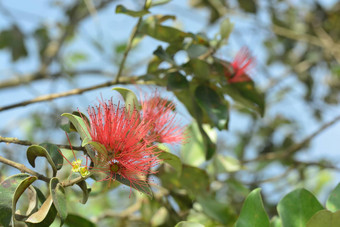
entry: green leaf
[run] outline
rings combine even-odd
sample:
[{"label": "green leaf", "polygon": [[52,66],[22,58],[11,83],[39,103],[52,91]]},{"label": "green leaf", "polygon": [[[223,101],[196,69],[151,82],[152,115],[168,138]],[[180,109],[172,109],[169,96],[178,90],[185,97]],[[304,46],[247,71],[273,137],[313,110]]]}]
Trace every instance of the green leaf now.
[{"label": "green leaf", "polygon": [[172,58],[162,47],[163,46],[158,46],[156,50],[152,53],[156,56],[162,60],[167,62],[173,65],[175,64],[174,60]]},{"label": "green leaf", "polygon": [[281,219],[277,216],[275,216],[271,219],[270,223],[270,227],[282,227],[282,224]]},{"label": "green leaf", "polygon": [[238,171],[242,168],[241,164],[239,160],[230,156],[224,156],[220,154],[217,154],[214,159],[215,165],[216,163],[216,168],[218,172],[219,173],[234,172]]},{"label": "green leaf", "polygon": [[202,109],[208,116],[211,121],[211,123],[219,129],[221,130],[226,128],[229,119],[228,108],[226,101],[220,97],[220,96],[215,90],[210,87],[206,85],[200,85],[196,88],[195,93],[195,97],[198,103]]},{"label": "green leaf", "polygon": [[240,215],[235,225],[235,227],[246,227],[250,226],[255,227],[269,227],[270,225],[269,219],[267,214],[264,208],[260,192],[261,190],[259,187],[251,192],[250,193],[247,197],[242,207]]},{"label": "green leaf", "polygon": [[63,224],[67,216],[66,198],[64,189],[59,182],[59,179],[54,177],[50,181],[49,187],[50,193],[52,197],[53,201],[53,203],[58,213],[61,220],[61,225]]},{"label": "green leaf", "polygon": [[340,225],[340,211],[333,213],[330,211],[326,210],[322,210],[320,211],[319,211],[315,214],[312,217],[308,222],[306,226],[307,227],[339,227]]},{"label": "green leaf", "polygon": [[182,174],[179,179],[182,186],[188,190],[194,196],[207,193],[209,186],[210,185],[208,176],[206,172],[206,171],[196,167],[185,165],[183,165],[182,170]]},{"label": "green leaf", "polygon": [[256,1],[254,0],[238,0],[239,6],[245,11],[251,13],[256,13],[257,8],[256,3]]},{"label": "green leaf", "polygon": [[23,34],[20,29],[16,26],[12,26],[12,27],[6,30],[1,31],[0,34],[0,49],[7,48],[11,51],[12,61],[16,61],[23,57],[26,57],[28,54],[26,46],[24,40],[25,38]]},{"label": "green leaf", "polygon": [[285,196],[279,203],[277,207],[278,212],[281,219],[284,227],[305,227],[309,219],[318,211],[324,209],[322,206],[312,193],[304,189],[297,189],[290,193]]},{"label": "green leaf", "polygon": [[136,11],[130,10],[126,8],[122,5],[117,5],[115,13],[116,12],[118,14],[124,14],[134,17],[141,17],[151,12],[147,11],[149,10],[144,9],[140,11]]},{"label": "green leaf", "polygon": [[79,201],[83,204],[87,204],[86,203],[88,199],[90,191],[91,193],[91,188],[87,188],[87,184],[85,180],[81,181],[76,184],[79,186],[83,193],[83,197],[82,200]]},{"label": "green leaf", "polygon": [[185,66],[190,68],[188,69],[193,72],[195,76],[201,78],[205,79],[209,79],[210,73],[210,68],[209,64],[205,61],[196,58],[192,58]]},{"label": "green leaf", "polygon": [[223,20],[220,25],[220,30],[221,40],[227,40],[233,29],[234,25],[234,24],[230,22],[229,18],[227,18]]},{"label": "green leaf", "polygon": [[161,5],[166,4],[172,0],[152,0],[150,7]]},{"label": "green leaf", "polygon": [[[52,168],[53,172],[53,176],[56,176],[57,170],[57,168],[54,162],[51,157],[49,152],[43,147],[38,145],[33,145],[29,147],[28,148],[26,153],[28,161],[31,165],[31,166],[35,168],[35,159],[38,157],[45,157]],[[56,161],[59,162],[59,161],[60,160]]]},{"label": "green leaf", "polygon": [[57,213],[57,212],[53,204],[52,196],[50,195],[43,203],[37,212],[34,213],[28,217],[25,221],[26,223],[30,223],[40,227],[49,226],[54,220]]},{"label": "green leaf", "polygon": [[243,82],[241,83],[234,83],[223,87],[224,91],[237,102],[243,105],[248,108],[257,112],[262,116],[264,116],[265,108],[265,98],[264,94],[263,94],[256,90],[256,89],[253,82]]},{"label": "green leaf", "polygon": [[63,160],[64,160],[61,154],[60,154],[58,146],[54,145],[56,144],[47,143],[43,143],[39,145],[43,147],[44,147],[47,151],[52,159],[52,160],[55,165],[57,170],[59,170],[61,169],[63,164]]},{"label": "green leaf", "polygon": [[205,226],[201,224],[196,222],[186,221],[182,221],[178,223],[177,223],[175,227],[203,227]]},{"label": "green leaf", "polygon": [[69,214],[66,219],[64,223],[71,227],[73,226],[90,227],[95,227],[96,225],[94,223],[87,219],[78,215],[74,214]]},{"label": "green leaf", "polygon": [[20,174],[17,174],[9,177],[4,180],[0,185],[0,224],[4,226],[9,226],[11,220],[12,214],[12,208],[13,206],[12,201],[16,192],[18,186],[26,179],[30,177],[28,174],[22,174],[24,173]]},{"label": "green leaf", "polygon": [[186,78],[186,77],[181,74],[182,73],[176,72],[172,72],[174,73],[169,73],[167,76],[167,90],[172,91],[176,91],[186,89],[190,88],[189,87],[189,83]]},{"label": "green leaf", "polygon": [[208,51],[208,47],[202,45],[196,44],[191,44],[191,46],[190,44],[186,50],[188,54],[189,58],[193,59],[197,59],[200,56],[204,54]]},{"label": "green leaf", "polygon": [[81,117],[77,116],[73,114],[67,113],[63,113],[61,116],[67,117],[75,128],[76,130],[79,134],[82,139],[89,138],[87,139],[92,140],[92,138],[89,132],[89,128],[87,128],[91,126],[87,123],[86,124],[87,119],[85,115],[84,115]]},{"label": "green leaf", "polygon": [[167,147],[163,144],[159,144],[158,147],[159,149],[163,151],[158,156],[158,158],[162,160],[166,163],[172,166],[176,171],[179,177],[181,175],[182,169],[182,165],[181,161],[179,157],[171,153],[170,152],[169,148]]},{"label": "green leaf", "polygon": [[229,223],[233,223],[235,220],[235,216],[233,215],[229,205],[226,203],[219,202],[210,196],[205,196],[201,195],[197,197],[197,200],[201,205],[204,213],[210,217],[223,224],[226,225]]},{"label": "green leaf", "polygon": [[131,114],[134,110],[135,109],[140,110],[139,102],[137,98],[137,97],[134,92],[133,92],[129,89],[120,87],[116,87],[111,90],[114,90],[120,93],[123,98],[123,100],[124,98],[126,109],[127,107]]},{"label": "green leaf", "polygon": [[100,157],[97,155],[91,155],[91,158],[94,160],[96,160],[94,164],[96,165],[99,164],[97,159],[100,158],[104,158],[104,160],[107,160],[108,153],[104,145],[101,144],[97,142],[93,141],[88,141],[86,138],[84,141],[83,139],[82,146],[85,147],[87,145],[91,145],[94,149],[96,151],[100,153]]},{"label": "green leaf", "polygon": [[[17,202],[23,193],[32,183],[38,179],[37,177],[33,176],[29,177],[28,177],[22,181],[20,183],[17,187],[13,196],[12,205],[12,215],[14,215],[16,211],[16,206]],[[21,216],[20,214],[19,216]]]},{"label": "green leaf", "polygon": [[336,187],[331,193],[326,203],[326,208],[331,211],[334,212],[340,210],[340,182]]},{"label": "green leaf", "polygon": [[148,183],[148,182],[140,180],[138,181],[134,181],[134,182],[132,185],[129,179],[125,178],[122,176],[118,174],[115,174],[115,180],[119,181],[119,182],[128,186],[134,188],[143,193],[151,197],[152,199],[153,195],[153,194],[149,184]]}]

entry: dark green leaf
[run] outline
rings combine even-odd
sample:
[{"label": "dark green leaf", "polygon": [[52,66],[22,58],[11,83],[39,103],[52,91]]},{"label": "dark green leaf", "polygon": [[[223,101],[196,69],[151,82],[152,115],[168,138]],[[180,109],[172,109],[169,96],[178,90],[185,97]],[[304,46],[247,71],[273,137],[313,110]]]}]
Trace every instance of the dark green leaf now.
[{"label": "dark green leaf", "polygon": [[25,37],[17,26],[11,26],[13,27],[7,30],[3,30],[0,34],[0,49],[4,48],[8,48],[11,52],[12,60],[15,61],[22,57],[26,57],[28,54],[25,44],[24,39]]},{"label": "dark green leaf", "polygon": [[267,214],[264,208],[260,192],[262,190],[259,188],[254,190],[247,196],[247,197],[244,203],[239,217],[235,225],[235,227],[246,227],[250,226],[255,227],[268,227],[270,226],[270,222]]},{"label": "dark green leaf", "polygon": [[315,214],[312,217],[308,222],[306,226],[307,227],[339,227],[340,225],[340,211],[333,213],[330,211],[326,210],[322,210],[320,211],[319,211]]},{"label": "dark green leaf", "polygon": [[162,47],[163,46],[158,46],[156,50],[152,53],[162,60],[168,62],[173,65],[175,64],[172,58]]},{"label": "dark green leaf", "polygon": [[209,117],[214,127],[215,126],[221,130],[226,128],[226,127],[229,117],[228,107],[226,101],[220,97],[220,96],[215,90],[210,87],[206,85],[201,85],[196,88],[195,93],[195,97],[198,103],[202,109]]},{"label": "dark green leaf", "polygon": [[[26,153],[27,157],[27,158],[32,167],[35,167],[35,159],[38,157],[45,157],[52,168],[53,172],[53,176],[56,176],[57,170],[57,168],[54,162],[51,157],[49,152],[43,147],[38,145],[33,145],[29,147],[28,148]],[[57,163],[59,163],[60,162],[58,159]],[[62,163],[62,160],[61,162]]]},{"label": "dark green leaf", "polygon": [[126,8],[122,5],[118,5],[116,8],[116,13],[119,14],[119,13],[126,14],[133,17],[141,17],[151,12],[147,11],[149,10],[144,9],[140,11],[136,11],[130,10]]},{"label": "dark green leaf", "polygon": [[224,91],[237,102],[257,112],[262,116],[264,115],[265,109],[265,95],[256,90],[254,86],[253,82],[243,82],[241,83],[235,83],[228,85],[224,86]]},{"label": "dark green leaf", "polygon": [[71,227],[75,226],[88,227],[95,227],[96,225],[92,222],[85,218],[78,215],[73,214],[69,214],[66,219],[65,222],[65,224]]},{"label": "dark green leaf", "polygon": [[174,73],[169,73],[167,76],[167,90],[171,91],[175,91],[184,89],[188,89],[189,87],[189,83],[186,78],[186,77],[181,74],[182,73],[176,72],[172,72]]},{"label": "dark green leaf", "polygon": [[9,177],[4,180],[0,185],[0,224],[7,227],[10,223],[12,215],[12,201],[14,197],[15,191],[16,193],[17,188],[21,183],[23,181],[29,177],[31,177],[27,174],[22,174],[17,174]]},{"label": "dark green leaf", "polygon": [[121,183],[126,185],[132,188],[134,188],[141,192],[146,194],[151,197],[153,197],[153,194],[149,184],[148,183],[148,182],[140,180],[138,181],[134,181],[133,183],[128,179],[123,177],[123,176],[116,174],[115,177],[115,179]]},{"label": "dark green leaf", "polygon": [[336,187],[331,193],[326,203],[326,208],[331,211],[334,212],[340,210],[340,182]]},{"label": "dark green leaf", "polygon": [[49,185],[50,193],[52,197],[53,201],[53,203],[58,213],[61,220],[61,225],[63,224],[67,216],[66,198],[64,189],[59,182],[58,178],[54,178],[56,177],[52,178]]},{"label": "dark green leaf", "polygon": [[210,73],[210,68],[208,63],[202,60],[195,58],[193,59],[191,59],[189,63],[186,64],[187,67],[190,67],[190,71],[192,71],[196,77],[202,78],[205,79],[209,79]]},{"label": "dark green leaf", "polygon": [[39,145],[43,147],[47,150],[47,151],[52,159],[55,165],[57,170],[60,170],[62,168],[63,162],[63,158],[59,151],[58,145],[57,147],[56,145],[49,143],[43,143]]},{"label": "dark green leaf", "polygon": [[88,199],[90,191],[91,193],[91,188],[87,188],[87,184],[85,180],[81,181],[76,184],[79,186],[83,193],[83,197],[82,200],[79,201],[83,204],[87,204],[86,203]]},{"label": "dark green leaf", "polygon": [[181,161],[179,157],[169,152],[171,151],[165,145],[161,144],[159,144],[158,147],[159,149],[163,151],[163,152],[159,154],[158,158],[162,160],[166,163],[172,166],[176,171],[179,177],[181,175],[182,169],[182,165]]},{"label": "dark green leaf", "polygon": [[251,13],[256,13],[256,10],[257,8],[255,0],[238,0],[238,2],[241,8],[245,11]]},{"label": "dark green leaf", "polygon": [[39,27],[34,33],[34,37],[38,46],[39,50],[40,58],[43,58],[45,53],[45,51],[50,41],[50,40],[47,28],[44,25],[43,27]]},{"label": "dark green leaf", "polygon": [[210,184],[209,183],[209,179],[207,174],[206,171],[196,167],[185,165],[183,165],[182,172],[182,174],[179,180],[180,180],[181,185],[185,188],[195,196],[203,193],[203,194],[207,193]]},{"label": "dark green leaf", "polygon": [[194,59],[195,59],[204,54],[208,51],[208,47],[202,45],[196,44],[191,44],[191,46],[190,44],[186,50],[188,54],[189,58]]},{"label": "dark green leaf", "polygon": [[304,189],[297,189],[290,193],[285,196],[279,203],[277,207],[278,212],[281,219],[284,227],[304,227],[307,223],[310,218],[318,211],[324,209],[322,206],[312,193]]}]

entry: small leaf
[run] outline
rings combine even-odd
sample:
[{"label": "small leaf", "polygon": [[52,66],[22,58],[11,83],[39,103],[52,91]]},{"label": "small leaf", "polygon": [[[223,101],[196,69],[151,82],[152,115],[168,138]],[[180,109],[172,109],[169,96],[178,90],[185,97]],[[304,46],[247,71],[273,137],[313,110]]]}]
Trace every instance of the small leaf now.
[{"label": "small leaf", "polygon": [[85,218],[75,214],[69,214],[66,219],[65,222],[66,225],[73,227],[71,226],[91,227],[95,227],[96,225],[92,222],[90,220],[86,219]]},{"label": "small leaf", "polygon": [[190,88],[189,87],[189,83],[186,78],[186,77],[181,74],[182,73],[176,72],[172,72],[174,73],[169,73],[167,76],[167,90],[172,91],[176,91],[186,89]]},{"label": "small leaf", "polygon": [[129,89],[120,87],[116,87],[111,90],[114,90],[120,93],[123,98],[125,102],[125,106],[130,112],[131,114],[136,108],[136,110],[140,110],[139,103],[137,97],[134,92],[133,92]]},{"label": "small leaf", "polygon": [[50,143],[43,143],[39,145],[43,147],[47,150],[47,151],[52,159],[54,164],[55,164],[57,170],[59,170],[61,169],[63,164],[63,160],[64,160],[61,154],[60,154],[58,146],[55,145]]},{"label": "small leaf", "polygon": [[175,227],[203,227],[205,226],[201,224],[196,222],[186,221],[182,221],[178,223],[177,223]]},{"label": "small leaf", "polygon": [[331,193],[326,203],[326,208],[331,211],[334,212],[340,210],[340,182],[336,187]]},{"label": "small leaf", "polygon": [[118,5],[116,8],[116,13],[118,14],[122,13],[120,14],[126,14],[133,17],[141,17],[151,12],[147,11],[149,10],[144,9],[140,11],[136,11],[130,10],[126,8],[122,5]]},{"label": "small leaf", "polygon": [[256,188],[258,189],[253,190],[247,197],[242,207],[240,215],[235,225],[235,227],[246,227],[250,226],[255,227],[268,227],[270,226],[270,222],[267,214],[264,208],[262,200],[260,193],[261,188]]},{"label": "small leaf", "polygon": [[79,201],[83,204],[87,204],[86,203],[88,199],[90,191],[91,193],[91,188],[87,188],[87,184],[85,180],[78,182],[77,184],[83,192],[83,196],[82,200]]},{"label": "small leaf", "polygon": [[300,227],[305,226],[310,218],[318,211],[324,209],[322,206],[312,193],[304,189],[297,189],[290,193],[285,196],[279,203],[277,207],[278,212],[281,219],[284,227]]},{"label": "small leaf", "polygon": [[340,211],[333,213],[330,211],[326,210],[322,210],[320,211],[319,211],[315,214],[312,217],[308,222],[306,226],[307,227],[339,227],[340,225]]},{"label": "small leaf", "polygon": [[77,116],[73,114],[67,113],[63,113],[61,116],[67,117],[75,128],[78,133],[79,133],[80,137],[84,140],[85,138],[89,138],[91,140],[92,138],[89,132],[89,128],[87,128],[91,126],[85,122],[87,121],[85,115],[81,117]]},{"label": "small leaf", "polygon": [[4,226],[9,226],[11,220],[12,214],[12,201],[14,197],[15,191],[16,193],[17,188],[21,183],[23,181],[29,177],[31,177],[27,174],[16,174],[5,179],[0,185],[0,224]]},{"label": "small leaf", "polygon": [[158,156],[158,158],[162,160],[166,163],[172,166],[176,171],[179,177],[181,175],[182,169],[182,165],[181,161],[179,157],[171,153],[170,152],[168,146],[167,148],[164,144],[160,144],[159,143],[158,148],[163,151]]},{"label": "small leaf", "polygon": [[172,58],[162,47],[163,46],[158,46],[156,50],[152,53],[156,56],[162,60],[167,62],[173,65],[175,64],[174,60]]},{"label": "small leaf", "polygon": [[234,24],[230,22],[229,18],[227,18],[223,20],[220,25],[220,30],[221,40],[225,39],[226,40],[228,39],[230,34],[231,34],[232,30],[233,30]]},{"label": "small leaf", "polygon": [[60,179],[53,177],[55,178],[52,178],[49,185],[50,193],[52,197],[53,201],[53,203],[58,213],[61,220],[61,225],[63,224],[67,216],[66,198],[64,188],[60,185],[59,180]]},{"label": "small leaf", "polygon": [[172,0],[152,0],[150,7],[161,5],[166,4]]},{"label": "small leaf", "polygon": [[44,147],[37,145],[33,145],[29,147],[28,148],[26,153],[28,161],[31,165],[31,166],[35,168],[35,159],[38,157],[45,157],[52,168],[53,172],[53,176],[56,176],[57,170],[57,168],[51,157],[49,153]]},{"label": "small leaf", "polygon": [[53,222],[57,212],[53,204],[52,196],[50,195],[44,202],[37,212],[34,213],[28,217],[25,221],[25,222],[35,224],[34,226],[48,226]]}]

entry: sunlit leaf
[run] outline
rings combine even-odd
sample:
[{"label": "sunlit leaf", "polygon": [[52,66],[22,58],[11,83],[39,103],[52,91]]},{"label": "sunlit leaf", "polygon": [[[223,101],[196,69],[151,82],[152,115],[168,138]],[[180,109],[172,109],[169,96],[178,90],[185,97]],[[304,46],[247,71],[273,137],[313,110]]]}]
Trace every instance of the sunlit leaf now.
[{"label": "sunlit leaf", "polygon": [[136,110],[140,110],[140,108],[139,103],[137,97],[134,92],[129,89],[120,87],[116,87],[112,89],[114,90],[120,93],[120,94],[123,98],[125,102],[125,105],[129,110],[131,114],[136,108]]},{"label": "sunlit leaf", "polygon": [[196,222],[186,221],[182,221],[178,223],[177,223],[175,227],[203,227],[205,226],[201,224]]},{"label": "sunlit leaf", "polygon": [[315,214],[312,217],[308,222],[306,226],[307,227],[339,227],[340,225],[340,211],[333,213],[330,211],[326,210],[322,210],[320,211],[319,211]]},{"label": "sunlit leaf", "polygon": [[117,5],[115,13],[116,12],[117,14],[121,13],[122,14],[126,14],[133,17],[141,17],[149,13],[149,11],[145,9],[139,11],[135,11],[127,9],[127,8],[122,5]]},{"label": "sunlit leaf", "polygon": [[159,149],[163,151],[158,156],[158,158],[162,160],[166,163],[170,165],[175,169],[178,174],[178,176],[180,176],[182,171],[182,165],[181,161],[179,157],[171,153],[170,152],[169,148],[167,147],[163,144],[159,144],[158,147]]},{"label": "sunlit leaf", "polygon": [[340,182],[336,187],[331,193],[329,196],[328,200],[327,198],[326,207],[327,209],[333,212],[340,210]]},{"label": "sunlit leaf", "polygon": [[74,126],[76,130],[79,134],[82,139],[88,138],[91,140],[92,138],[88,130],[89,125],[86,124],[86,120],[85,116],[81,117],[75,115],[73,114],[65,113],[60,116],[62,116],[67,117],[73,125]]},{"label": "sunlit leaf", "polygon": [[223,39],[227,40],[233,29],[234,25],[234,24],[230,22],[229,18],[227,18],[223,20],[220,25],[220,33],[222,41]]},{"label": "sunlit leaf", "polygon": [[34,213],[28,217],[25,221],[27,223],[31,223],[35,225],[33,226],[40,226],[38,227],[48,226],[53,222],[57,213],[57,212],[53,204],[52,196],[51,195],[47,197],[47,198],[43,203],[37,212]]},{"label": "sunlit leaf", "polygon": [[259,188],[254,190],[247,196],[247,197],[242,207],[240,215],[235,225],[235,227],[246,227],[250,226],[257,227],[269,227],[270,225],[269,219],[267,214],[264,208],[260,192],[262,190]]},{"label": "sunlit leaf", "polygon": [[305,227],[308,221],[316,212],[324,209],[322,206],[312,193],[304,189],[298,189],[291,192],[284,197],[279,203],[277,207],[278,212],[281,219],[284,227]]}]

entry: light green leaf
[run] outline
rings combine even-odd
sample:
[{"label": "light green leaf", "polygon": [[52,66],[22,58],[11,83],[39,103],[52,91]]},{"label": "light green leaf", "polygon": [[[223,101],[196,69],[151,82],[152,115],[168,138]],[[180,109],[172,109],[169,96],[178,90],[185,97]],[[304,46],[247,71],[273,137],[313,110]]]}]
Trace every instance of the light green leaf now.
[{"label": "light green leaf", "polygon": [[186,221],[182,221],[178,223],[177,223],[175,227],[203,227],[205,226],[201,224],[196,222]]},{"label": "light green leaf", "polygon": [[129,89],[120,87],[116,87],[112,89],[120,93],[124,100],[126,108],[129,110],[130,114],[136,109],[136,110],[140,110],[139,102],[137,98],[137,97],[134,92],[133,92]]},{"label": "light green leaf", "polygon": [[340,211],[333,213],[330,211],[326,210],[322,210],[320,211],[319,211],[315,214],[312,217],[308,222],[306,226],[307,227],[339,227],[340,225]]},{"label": "light green leaf", "polygon": [[220,25],[220,30],[221,40],[225,39],[226,40],[228,39],[230,34],[231,34],[232,30],[233,30],[234,24],[230,22],[229,18],[227,18],[223,20]]},{"label": "light green leaf", "polygon": [[258,188],[254,190],[247,196],[247,197],[242,207],[240,215],[235,225],[235,227],[250,227],[248,226],[257,227],[269,227],[270,225],[269,219],[267,214],[264,208],[260,192],[261,190],[262,189]]},{"label": "light green leaf", "polygon": [[181,161],[179,157],[171,153],[170,152],[169,148],[167,147],[163,144],[159,144],[158,147],[159,149],[163,151],[158,156],[158,158],[162,160],[166,163],[172,166],[176,171],[179,177],[181,175],[182,169],[182,165]]},{"label": "light green leaf", "polygon": [[52,197],[53,201],[53,203],[58,213],[61,220],[61,225],[63,224],[68,214],[66,204],[66,198],[64,189],[59,182],[59,179],[54,177],[55,178],[52,178],[49,185],[50,193]]},{"label": "light green leaf", "polygon": [[336,187],[331,193],[326,203],[326,208],[331,211],[334,212],[340,210],[340,182]]},{"label": "light green leaf", "polygon": [[324,209],[322,206],[312,193],[304,189],[297,189],[290,193],[285,196],[279,203],[277,207],[278,212],[281,219],[283,227],[305,227],[309,219],[317,212]]},{"label": "light green leaf", "polygon": [[87,122],[86,124],[87,119],[85,115],[82,117],[77,116],[73,114],[68,113],[64,113],[60,116],[64,116],[68,118],[75,128],[78,133],[79,133],[80,137],[84,140],[86,138],[90,138],[88,139],[92,140],[92,138],[89,132],[89,128],[90,126]]},{"label": "light green leaf", "polygon": [[149,12],[149,11],[145,9],[138,11],[136,11],[130,10],[126,8],[122,5],[117,5],[115,13],[116,12],[118,14],[124,14],[134,17],[141,17],[151,12]]}]

